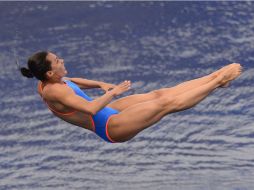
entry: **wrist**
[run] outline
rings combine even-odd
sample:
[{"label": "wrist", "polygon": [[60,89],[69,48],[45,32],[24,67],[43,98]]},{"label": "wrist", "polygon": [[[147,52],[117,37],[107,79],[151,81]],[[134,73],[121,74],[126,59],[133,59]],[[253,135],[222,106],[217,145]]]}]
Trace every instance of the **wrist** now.
[{"label": "wrist", "polygon": [[103,82],[98,82],[98,85],[100,88],[104,85],[102,84],[106,84]]},{"label": "wrist", "polygon": [[107,91],[107,93],[111,95],[113,97],[117,96],[116,95],[116,94],[112,89],[111,91]]}]

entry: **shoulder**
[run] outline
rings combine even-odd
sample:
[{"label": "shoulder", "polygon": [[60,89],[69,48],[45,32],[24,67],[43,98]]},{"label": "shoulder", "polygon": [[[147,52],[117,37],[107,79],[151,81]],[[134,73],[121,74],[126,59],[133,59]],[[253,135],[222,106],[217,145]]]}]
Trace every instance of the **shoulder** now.
[{"label": "shoulder", "polygon": [[38,81],[37,88],[37,90],[40,96],[42,96],[42,82],[40,81]]},{"label": "shoulder", "polygon": [[72,78],[68,77],[63,77],[63,80],[66,81],[67,80],[68,81],[72,81]]},{"label": "shoulder", "polygon": [[63,97],[74,93],[72,89],[70,88],[65,84],[56,83],[54,84],[49,84],[44,87],[42,93],[42,95],[45,99],[55,101],[53,100],[57,100]]}]

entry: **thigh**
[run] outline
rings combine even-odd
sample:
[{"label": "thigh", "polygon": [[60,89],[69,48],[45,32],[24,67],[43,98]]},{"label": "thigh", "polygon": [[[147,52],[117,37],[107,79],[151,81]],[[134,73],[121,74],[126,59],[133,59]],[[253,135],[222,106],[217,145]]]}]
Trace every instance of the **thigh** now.
[{"label": "thigh", "polygon": [[131,106],[118,114],[112,116],[108,122],[108,128],[109,136],[114,140],[118,142],[129,140],[141,131],[155,123],[161,119],[163,115],[162,111],[164,109],[161,103],[162,103],[160,99],[158,99],[154,100],[148,101]]},{"label": "thigh", "polygon": [[107,107],[110,107],[117,110],[121,112],[122,111],[127,108],[136,104],[152,100],[155,98],[154,93],[150,92],[150,93],[141,94],[137,94],[128,96],[118,99],[107,105]]}]

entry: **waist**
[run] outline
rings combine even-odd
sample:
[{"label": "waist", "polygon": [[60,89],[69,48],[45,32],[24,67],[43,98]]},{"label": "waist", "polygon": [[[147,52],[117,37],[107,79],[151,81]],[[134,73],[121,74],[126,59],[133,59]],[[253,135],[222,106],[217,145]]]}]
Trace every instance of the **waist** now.
[{"label": "waist", "polygon": [[93,131],[95,131],[94,126],[94,124],[92,116],[88,114],[81,112],[76,111],[71,114],[67,115],[59,114],[55,112],[53,112],[54,115],[63,120],[71,124],[87,129]]}]

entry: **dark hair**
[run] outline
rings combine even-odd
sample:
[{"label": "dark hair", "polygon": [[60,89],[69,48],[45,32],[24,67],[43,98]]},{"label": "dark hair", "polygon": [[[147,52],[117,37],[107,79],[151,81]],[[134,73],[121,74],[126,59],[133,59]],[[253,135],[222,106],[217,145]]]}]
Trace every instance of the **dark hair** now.
[{"label": "dark hair", "polygon": [[29,68],[21,67],[20,70],[23,76],[28,77],[26,78],[31,78],[35,77],[39,80],[44,81],[46,80],[46,72],[51,70],[51,62],[48,60],[46,58],[48,54],[49,53],[45,51],[41,51],[34,54],[29,58],[27,63],[28,67]]}]

